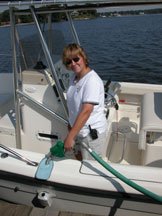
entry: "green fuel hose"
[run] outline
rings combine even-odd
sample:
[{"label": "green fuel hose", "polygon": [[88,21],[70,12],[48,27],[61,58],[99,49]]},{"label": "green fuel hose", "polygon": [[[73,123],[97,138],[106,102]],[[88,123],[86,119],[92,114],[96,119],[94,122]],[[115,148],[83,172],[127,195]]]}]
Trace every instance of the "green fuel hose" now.
[{"label": "green fuel hose", "polygon": [[[159,202],[162,202],[162,197],[154,193],[139,185],[127,178],[123,175],[113,168],[107,163],[96,153],[84,143],[82,143],[83,147],[89,152],[91,156],[107,170],[113,174],[115,176],[125,183],[138,191],[151,198]],[[62,141],[58,141],[50,150],[50,151],[53,156],[62,157],[64,156],[64,143]]]},{"label": "green fuel hose", "polygon": [[104,168],[110,172],[115,176],[121,180],[125,183],[138,191],[151,198],[159,202],[162,202],[162,197],[148,190],[141,186],[130,180],[113,168],[107,163],[91,149],[84,143],[82,143],[83,147],[86,148],[86,149],[97,162],[101,164]]}]

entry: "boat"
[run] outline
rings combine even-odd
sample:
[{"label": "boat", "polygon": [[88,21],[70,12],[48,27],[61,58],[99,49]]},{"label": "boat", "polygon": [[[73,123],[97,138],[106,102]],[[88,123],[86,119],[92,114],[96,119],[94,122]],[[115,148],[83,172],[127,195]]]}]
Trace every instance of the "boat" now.
[{"label": "boat", "polygon": [[[12,62],[13,73],[0,73],[0,199],[13,203],[60,211],[68,211],[86,214],[105,215],[157,215],[162,215],[162,88],[161,84],[150,84],[109,81],[103,80],[105,87],[105,113],[108,123],[105,144],[105,158],[99,158],[97,154],[86,146],[87,150],[93,156],[95,160],[76,160],[72,155],[64,154],[62,142],[66,136],[67,132],[68,118],[66,102],[66,95],[70,74],[63,65],[60,56],[64,40],[57,44],[55,37],[62,39],[60,32],[55,33],[52,28],[52,14],[64,13],[75,42],[80,43],[71,15],[71,11],[87,10],[102,7],[129,6],[162,4],[162,0],[85,0],[81,1],[73,0],[59,0],[55,1],[13,1],[0,3],[8,8],[10,12],[12,55]],[[36,34],[26,38],[21,38],[19,17],[31,15]],[[45,29],[42,20],[48,21]]]}]

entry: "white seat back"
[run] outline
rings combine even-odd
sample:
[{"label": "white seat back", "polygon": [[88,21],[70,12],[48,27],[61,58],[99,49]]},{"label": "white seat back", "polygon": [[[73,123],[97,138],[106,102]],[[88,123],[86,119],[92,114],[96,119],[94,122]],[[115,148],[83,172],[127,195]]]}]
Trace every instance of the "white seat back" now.
[{"label": "white seat back", "polygon": [[144,94],[142,101],[141,110],[141,117],[140,128],[141,128],[139,136],[139,149],[145,150],[146,146],[146,138],[147,132],[162,132],[162,92],[150,92],[152,93],[148,93]]}]

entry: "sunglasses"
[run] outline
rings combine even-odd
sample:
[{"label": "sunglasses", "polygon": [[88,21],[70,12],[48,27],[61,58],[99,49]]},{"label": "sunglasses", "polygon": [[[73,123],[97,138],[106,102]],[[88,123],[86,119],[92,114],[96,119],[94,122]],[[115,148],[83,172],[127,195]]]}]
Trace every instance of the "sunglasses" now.
[{"label": "sunglasses", "polygon": [[80,59],[79,57],[75,57],[75,58],[67,60],[66,63],[66,65],[70,65],[72,62],[73,60],[76,64]]}]

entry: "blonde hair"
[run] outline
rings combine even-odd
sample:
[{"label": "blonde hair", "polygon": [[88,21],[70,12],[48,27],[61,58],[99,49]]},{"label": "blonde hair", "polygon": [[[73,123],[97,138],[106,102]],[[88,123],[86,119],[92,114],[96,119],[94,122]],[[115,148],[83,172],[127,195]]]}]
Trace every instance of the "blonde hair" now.
[{"label": "blonde hair", "polygon": [[74,58],[79,55],[82,57],[87,67],[89,63],[88,58],[84,50],[80,45],[73,43],[68,45],[64,48],[62,58],[63,64],[67,67],[68,67],[66,61],[67,63],[67,60]]}]

